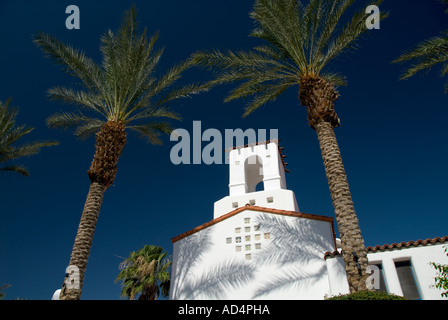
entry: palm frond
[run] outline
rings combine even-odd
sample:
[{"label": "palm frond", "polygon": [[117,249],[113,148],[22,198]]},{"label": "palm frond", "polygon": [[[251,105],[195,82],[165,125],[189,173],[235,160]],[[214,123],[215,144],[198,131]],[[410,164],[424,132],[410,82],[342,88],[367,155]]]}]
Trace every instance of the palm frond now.
[{"label": "palm frond", "polygon": [[[361,10],[353,14],[352,18],[344,27],[336,37],[328,44],[326,52],[323,55],[322,59],[316,63],[319,71],[323,69],[329,62],[347,50],[356,48],[357,40],[359,40],[360,36],[368,31],[365,22],[368,15],[365,10]],[[384,12],[381,16],[381,20],[382,20],[388,17],[388,13]],[[378,6],[384,1],[382,0],[378,0],[372,4]]]},{"label": "palm frond", "polygon": [[75,49],[52,36],[41,32],[38,32],[34,37],[34,41],[42,50],[50,58],[57,64],[63,66],[65,71],[69,74],[81,80],[88,89],[95,92],[102,92],[102,74],[101,70],[96,63],[85,55],[82,51]]},{"label": "palm frond", "polygon": [[174,130],[168,122],[153,122],[140,125],[133,125],[128,127],[128,128],[137,132],[141,134],[144,139],[148,142],[155,145],[161,145],[162,143],[161,138],[160,140],[161,133],[165,134],[170,135],[173,130]]},{"label": "palm frond", "polygon": [[27,168],[23,166],[19,165],[10,165],[6,166],[0,167],[0,171],[9,171],[18,173],[26,177],[30,176],[29,175],[29,172]]},{"label": "palm frond", "polygon": [[117,277],[116,281],[122,280],[122,285],[121,296],[134,300],[140,294],[147,294],[149,290],[152,290],[153,298],[157,299],[160,294],[165,296],[169,294],[171,260],[161,247],[146,245],[137,251],[133,251],[129,255],[119,266],[120,272]]},{"label": "palm frond", "polygon": [[77,105],[85,107],[94,111],[98,113],[107,118],[108,111],[106,106],[100,95],[93,94],[92,92],[76,91],[70,88],[60,87],[56,87],[48,90],[48,95],[50,100],[54,100]]},{"label": "palm frond", "polygon": [[[428,70],[438,64],[444,64],[448,63],[448,32],[444,32],[442,35],[434,37],[424,41],[411,50],[404,53],[392,62],[394,63],[405,62],[411,62],[411,66],[404,72],[400,79],[407,79],[424,70]],[[442,75],[445,75],[447,69],[445,66],[442,70]]]},{"label": "palm frond", "polygon": [[93,133],[97,132],[106,122],[100,119],[87,116],[80,112],[60,112],[53,115],[46,119],[47,125],[51,128],[58,128],[66,130],[69,129],[75,129],[75,135],[79,136],[81,139],[85,139]]},{"label": "palm frond", "polygon": [[260,89],[260,94],[257,95],[249,102],[244,111],[243,117],[246,117],[253,112],[266,103],[275,101],[277,98],[279,96],[287,90],[291,86],[290,82],[277,85],[273,86],[267,86],[267,85]]},{"label": "palm frond", "polygon": [[24,125],[16,126],[16,117],[18,113],[17,109],[9,108],[10,102],[12,100],[8,100],[4,105],[0,100],[0,163],[6,164],[0,168],[1,171],[13,171],[21,174],[27,176],[28,172],[25,167],[15,164],[10,164],[9,162],[20,158],[30,156],[36,154],[44,147],[57,145],[59,143],[55,141],[28,142],[17,145],[19,141],[23,140],[24,137],[32,132],[33,128]]}]

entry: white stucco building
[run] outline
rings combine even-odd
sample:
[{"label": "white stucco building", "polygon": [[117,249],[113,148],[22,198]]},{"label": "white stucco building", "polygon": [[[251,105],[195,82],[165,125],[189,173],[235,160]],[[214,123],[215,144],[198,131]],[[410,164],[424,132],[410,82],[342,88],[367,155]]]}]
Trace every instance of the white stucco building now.
[{"label": "white stucco building", "polygon": [[[301,213],[293,192],[286,187],[284,155],[276,140],[232,149],[229,155],[230,178],[229,195],[215,202],[213,220],[173,238],[173,256],[170,295],[170,299],[181,300],[208,299],[273,299],[317,299],[348,292],[348,286],[342,257],[339,253],[332,217]],[[377,265],[381,275],[381,290],[418,299],[441,299],[440,291],[430,287],[434,282],[435,271],[429,265],[430,261],[448,264],[448,258],[444,255],[442,246],[448,241],[447,237],[422,241],[388,245],[368,249],[369,263]]]}]

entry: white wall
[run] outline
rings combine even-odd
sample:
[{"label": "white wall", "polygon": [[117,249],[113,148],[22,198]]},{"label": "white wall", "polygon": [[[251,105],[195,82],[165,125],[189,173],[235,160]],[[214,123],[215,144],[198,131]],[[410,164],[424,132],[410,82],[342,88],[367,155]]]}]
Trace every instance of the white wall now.
[{"label": "white wall", "polygon": [[410,260],[416,282],[420,295],[423,300],[427,300],[442,299],[440,295],[442,291],[437,289],[433,286],[436,273],[435,269],[428,263],[432,262],[448,264],[448,258],[444,252],[443,247],[443,243],[438,244],[414,247],[409,247],[397,249],[372,252],[368,253],[369,263],[376,263],[381,262],[383,267],[383,273],[388,292],[399,295],[403,295],[395,267],[395,261]]},{"label": "white wall", "polygon": [[280,189],[276,190],[271,190],[254,192],[235,196],[227,196],[214,203],[214,219],[219,217],[247,204],[268,208],[299,212],[299,210],[294,193],[289,190]]},{"label": "white wall", "polygon": [[[170,299],[323,299],[330,291],[326,263],[323,257],[325,251],[334,251],[333,234],[330,222],[314,220],[249,210],[245,210],[231,217],[182,239],[174,243]],[[242,236],[241,243],[235,243],[236,236]],[[242,245],[242,251],[236,252],[236,245]],[[264,239],[264,233],[270,233],[270,239]],[[255,231],[254,226],[260,224],[260,231]],[[261,240],[255,240],[256,233],[261,235]],[[242,228],[240,233],[235,233],[235,228]],[[226,238],[232,238],[232,243],[226,243]],[[254,244],[260,244],[262,249],[256,249]],[[251,251],[245,249],[245,245],[251,245]],[[246,254],[251,254],[251,260],[246,260]],[[250,218],[250,223],[246,224],[244,218]],[[250,232],[245,232],[246,226],[251,228]],[[251,236],[250,241],[246,241],[245,236]]]},{"label": "white wall", "polygon": [[[434,262],[444,264],[448,264],[448,258],[444,252],[443,246],[447,244],[441,243],[423,246],[396,248],[373,252],[368,252],[367,256],[370,264],[382,263],[383,275],[387,292],[402,296],[403,294],[395,266],[396,261],[410,260],[416,283],[422,300],[448,300],[447,298],[442,298],[440,294],[444,291],[439,290],[434,287],[434,279],[436,272],[434,268],[430,266],[429,262]],[[337,255],[332,257],[327,257],[327,266],[330,279],[331,295],[345,294],[349,292],[346,282],[345,266],[344,261],[341,255]]]}]

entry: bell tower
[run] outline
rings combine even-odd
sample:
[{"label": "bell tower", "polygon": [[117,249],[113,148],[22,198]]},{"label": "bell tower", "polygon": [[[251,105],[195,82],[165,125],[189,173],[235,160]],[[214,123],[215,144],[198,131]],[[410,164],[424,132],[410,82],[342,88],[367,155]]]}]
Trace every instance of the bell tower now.
[{"label": "bell tower", "polygon": [[217,218],[240,207],[250,205],[271,208],[298,212],[298,207],[294,193],[286,188],[285,172],[289,171],[284,167],[288,164],[283,161],[285,157],[282,153],[283,148],[279,146],[279,139],[269,140],[269,141],[232,148],[229,152],[229,195],[216,202],[214,206],[214,218]]}]

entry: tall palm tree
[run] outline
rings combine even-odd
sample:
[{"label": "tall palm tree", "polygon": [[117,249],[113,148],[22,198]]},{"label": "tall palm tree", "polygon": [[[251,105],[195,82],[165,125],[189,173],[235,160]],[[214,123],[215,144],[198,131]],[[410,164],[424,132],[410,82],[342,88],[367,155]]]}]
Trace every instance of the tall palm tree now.
[{"label": "tall palm tree", "polygon": [[24,125],[16,126],[16,118],[18,114],[18,110],[10,107],[11,98],[4,103],[0,100],[0,165],[1,163],[0,171],[10,171],[18,173],[24,176],[29,176],[28,170],[22,165],[10,163],[10,162],[23,157],[34,155],[38,153],[42,147],[57,145],[58,143],[54,141],[30,142],[20,145],[16,145],[17,142],[33,131],[34,128]]},{"label": "tall palm tree", "polygon": [[207,89],[196,83],[180,86],[176,84],[183,73],[192,66],[190,62],[183,62],[174,66],[161,76],[154,74],[164,49],[154,50],[158,36],[156,32],[148,41],[146,29],[140,33],[136,18],[136,9],[133,7],[125,13],[120,29],[115,33],[109,30],[101,39],[102,64],[97,64],[83,53],[47,34],[39,33],[34,37],[34,41],[43,51],[48,56],[63,67],[69,74],[80,80],[81,88],[77,89],[62,87],[57,87],[49,90],[49,98],[76,105],[82,108],[72,112],[59,112],[49,117],[47,122],[50,127],[59,128],[74,128],[76,136],[85,137],[92,133],[96,133],[96,150],[89,170],[90,186],[70,259],[70,266],[76,266],[79,270],[79,287],[62,285],[61,299],[80,299],[87,262],[104,194],[114,181],[117,171],[117,163],[127,141],[127,129],[137,132],[150,143],[161,144],[160,133],[170,133],[172,129],[169,123],[160,119],[180,119],[179,115],[169,109],[169,103],[177,99],[191,96]]},{"label": "tall palm tree", "polygon": [[139,300],[156,300],[161,296],[168,296],[170,283],[170,272],[171,260],[167,257],[167,253],[160,247],[152,245],[145,245],[144,247],[135,252],[131,252],[128,258],[123,261],[120,265],[120,272],[115,281],[123,280],[121,295],[133,300],[140,294]]},{"label": "tall palm tree", "polygon": [[[437,65],[441,65],[441,77],[448,75],[448,30],[445,30],[439,35],[426,40],[417,45],[415,48],[404,53],[394,60],[393,63],[406,62],[410,62],[411,64],[409,68],[404,72],[400,79],[403,80],[408,79],[420,72],[425,70],[429,70]],[[439,0],[447,6],[446,13],[448,13],[448,0]],[[448,81],[445,85],[445,93],[448,93]]]},{"label": "tall palm tree", "polygon": [[[356,291],[365,289],[365,271],[368,263],[363,239],[351,195],[338,144],[333,129],[340,126],[340,121],[334,109],[334,103],[340,96],[335,86],[346,84],[341,74],[325,72],[326,68],[332,60],[354,46],[361,35],[367,31],[365,9],[355,13],[344,26],[340,26],[343,15],[355,0],[312,0],[306,3],[296,0],[256,0],[250,16],[255,22],[256,26],[250,36],[262,39],[264,44],[247,51],[225,52],[217,50],[195,52],[192,57],[193,61],[206,68],[219,70],[216,77],[209,83],[214,85],[236,82],[241,82],[226,98],[226,102],[236,99],[250,99],[243,116],[247,116],[263,105],[274,100],[289,88],[298,85],[298,97],[302,105],[307,108],[308,123],[317,133],[340,235],[350,290]],[[371,4],[378,5],[383,1],[377,0]]]}]

